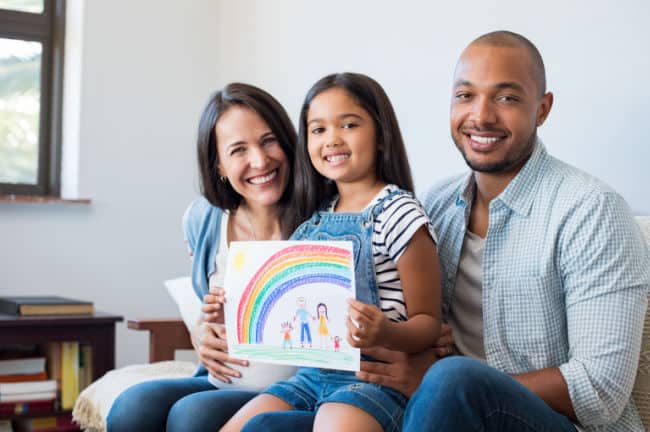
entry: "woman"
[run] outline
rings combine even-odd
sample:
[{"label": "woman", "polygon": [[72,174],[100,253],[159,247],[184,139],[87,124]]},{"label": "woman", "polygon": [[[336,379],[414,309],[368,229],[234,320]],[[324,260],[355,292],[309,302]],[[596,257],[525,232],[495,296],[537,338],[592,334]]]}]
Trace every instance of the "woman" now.
[{"label": "woman", "polygon": [[247,362],[230,358],[227,353],[224,326],[216,322],[217,311],[208,288],[222,286],[227,245],[231,241],[284,239],[294,230],[297,218],[295,210],[289,214],[287,205],[292,189],[296,132],[285,110],[273,97],[261,89],[246,84],[234,83],[213,94],[204,110],[199,125],[197,148],[202,195],[188,207],[183,220],[185,235],[192,256],[192,281],[195,292],[206,301],[201,310],[205,313],[191,332],[192,342],[202,364],[194,377],[151,381],[133,386],[120,395],[111,408],[107,421],[107,431],[176,431],[217,430],[246,402],[257,393],[253,391],[215,389],[215,385],[231,382],[233,377],[243,376],[235,365],[247,366]]}]

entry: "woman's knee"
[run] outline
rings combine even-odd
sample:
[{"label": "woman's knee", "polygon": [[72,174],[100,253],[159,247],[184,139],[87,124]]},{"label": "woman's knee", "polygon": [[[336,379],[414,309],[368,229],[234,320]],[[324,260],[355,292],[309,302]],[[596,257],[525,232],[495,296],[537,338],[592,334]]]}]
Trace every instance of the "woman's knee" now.
[{"label": "woman's knee", "polygon": [[133,386],[121,393],[113,403],[107,417],[107,431],[112,432],[131,431],[135,430],[147,432],[146,431],[162,430],[166,421],[167,413],[160,410],[151,394],[159,390],[151,383],[142,383]]}]

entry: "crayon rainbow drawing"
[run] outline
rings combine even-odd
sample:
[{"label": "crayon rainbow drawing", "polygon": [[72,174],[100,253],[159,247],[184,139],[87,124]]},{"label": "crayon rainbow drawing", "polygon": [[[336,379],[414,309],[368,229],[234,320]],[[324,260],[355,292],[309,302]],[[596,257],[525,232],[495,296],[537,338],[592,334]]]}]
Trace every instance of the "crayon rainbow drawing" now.
[{"label": "crayon rainbow drawing", "polygon": [[283,350],[284,342],[278,340],[278,330],[284,321],[293,319],[295,324],[296,299],[300,299],[313,306],[311,314],[302,313],[302,322],[298,326],[318,325],[316,305],[326,303],[329,311],[331,325],[341,334],[345,334],[345,317],[347,310],[346,299],[355,296],[353,251],[351,242],[295,241],[231,242],[225,283],[227,299],[225,313],[231,355],[269,362],[354,370],[358,370],[359,354],[357,350],[342,343],[338,352],[333,349],[311,349],[311,345],[291,350]]}]

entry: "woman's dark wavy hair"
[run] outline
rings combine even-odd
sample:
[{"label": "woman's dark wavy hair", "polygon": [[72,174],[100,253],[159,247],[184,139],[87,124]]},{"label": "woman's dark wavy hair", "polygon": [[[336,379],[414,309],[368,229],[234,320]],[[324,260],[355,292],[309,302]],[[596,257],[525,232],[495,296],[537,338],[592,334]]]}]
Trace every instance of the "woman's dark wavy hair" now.
[{"label": "woman's dark wavy hair", "polygon": [[307,145],[308,136],[307,121],[310,104],[317,95],[331,88],[342,88],[373,118],[376,134],[378,151],[376,167],[378,178],[389,184],[395,184],[405,190],[413,192],[414,188],[410,168],[404,143],[393,107],[383,88],[374,80],[366,75],[346,72],[328,75],[316,82],[307,93],[300,112],[298,142],[294,167],[295,185],[291,208],[299,222],[307,218],[325,202],[337,193],[335,184],[317,172],[312,165],[308,152]]},{"label": "woman's dark wavy hair", "polygon": [[227,210],[234,210],[241,204],[242,196],[234,190],[229,181],[221,182],[218,170],[219,159],[217,149],[216,124],[222,115],[233,106],[244,107],[250,109],[259,115],[267,124],[277,139],[288,160],[290,171],[287,186],[279,202],[280,212],[279,216],[284,234],[289,235],[295,227],[289,223],[290,219],[286,215],[293,189],[294,179],[293,170],[297,135],[295,129],[286,111],[278,101],[268,93],[261,89],[251,85],[240,83],[230,83],[222,89],[212,94],[207,103],[200,118],[197,141],[198,166],[199,170],[201,192],[208,201],[215,206]]}]

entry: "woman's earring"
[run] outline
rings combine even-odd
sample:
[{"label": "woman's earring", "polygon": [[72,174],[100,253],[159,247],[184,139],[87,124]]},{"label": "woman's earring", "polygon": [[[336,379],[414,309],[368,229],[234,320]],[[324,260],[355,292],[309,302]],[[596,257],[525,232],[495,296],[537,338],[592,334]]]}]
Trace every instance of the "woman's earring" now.
[{"label": "woman's earring", "polygon": [[222,183],[226,183],[228,179],[226,176],[220,176],[220,179]]}]

